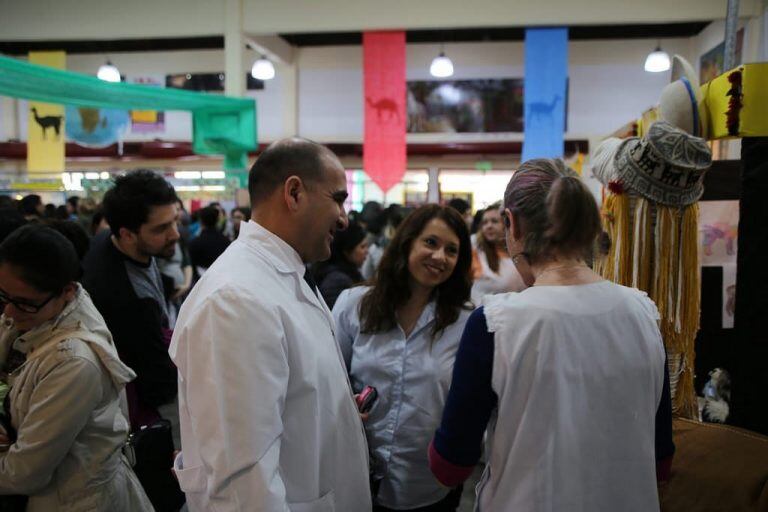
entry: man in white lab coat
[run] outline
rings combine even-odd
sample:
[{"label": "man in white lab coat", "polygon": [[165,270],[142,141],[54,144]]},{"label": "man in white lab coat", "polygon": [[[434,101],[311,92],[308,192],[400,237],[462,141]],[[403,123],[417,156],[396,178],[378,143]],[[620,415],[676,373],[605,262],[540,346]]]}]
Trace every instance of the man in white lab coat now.
[{"label": "man in white lab coat", "polygon": [[182,490],[186,493],[190,511],[366,512],[371,510],[365,437],[333,331],[333,319],[322,298],[305,274],[305,264],[329,258],[333,234],[348,224],[343,204],[347,196],[345,172],[337,157],[324,146],[302,139],[287,139],[275,143],[263,152],[249,172],[249,189],[252,205],[252,220],[242,224],[239,236],[200,279],[181,309],[169,352],[179,371],[179,397],[182,449],[174,464]]}]

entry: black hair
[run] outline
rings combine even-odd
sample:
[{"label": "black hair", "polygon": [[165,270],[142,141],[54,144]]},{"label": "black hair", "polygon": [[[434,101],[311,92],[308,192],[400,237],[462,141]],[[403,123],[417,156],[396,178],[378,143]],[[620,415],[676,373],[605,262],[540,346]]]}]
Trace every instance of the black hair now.
[{"label": "black hair", "polygon": [[210,229],[216,229],[218,222],[220,213],[218,209],[214,206],[209,205],[199,210],[199,216],[202,227]]},{"label": "black hair", "polygon": [[114,187],[106,192],[102,203],[104,215],[114,235],[119,237],[120,229],[125,228],[134,232],[138,232],[142,224],[146,223],[152,207],[176,204],[177,198],[174,188],[161,176],[150,170],[142,170],[134,171],[116,178]]},{"label": "black hair", "polygon": [[336,158],[330,150],[315,142],[301,138],[292,138],[278,141],[270,145],[257,159],[249,171],[249,182],[248,186],[251,204],[255,206],[268,197],[291,176],[296,175],[308,186],[322,180],[325,169],[328,165],[330,158]]},{"label": "black hair", "polygon": [[18,210],[17,202],[9,196],[5,195],[0,195],[0,209],[13,208]]},{"label": "black hair", "polygon": [[21,213],[16,209],[9,208],[0,208],[0,243],[9,235],[18,228],[26,224],[28,222]]},{"label": "black hair", "polygon": [[59,205],[56,209],[55,218],[62,220],[68,220],[70,215],[65,205]]},{"label": "black hair", "polygon": [[251,211],[249,208],[245,207],[237,207],[232,209],[232,211],[230,215],[234,213],[236,211],[238,211],[244,215],[244,219],[246,222],[250,220],[251,215]]},{"label": "black hair", "polygon": [[104,218],[103,208],[100,205],[94,212],[91,220],[89,228],[90,232],[89,235],[93,236],[97,233],[99,226]]},{"label": "black hair", "polygon": [[39,215],[37,208],[41,203],[42,205],[42,200],[40,196],[36,194],[30,194],[25,196],[20,200],[19,204],[19,208],[20,212],[24,215]]},{"label": "black hair", "polygon": [[71,196],[67,198],[66,203],[70,204],[74,211],[77,212],[80,197],[76,196]]},{"label": "black hair", "polygon": [[470,234],[474,234],[478,232],[482,224],[482,219],[486,209],[478,209],[474,216],[470,229]]},{"label": "black hair", "polygon": [[9,264],[21,269],[21,278],[28,284],[41,292],[54,293],[61,293],[66,285],[78,279],[80,272],[80,266],[76,251],[72,243],[63,235],[50,227],[35,223],[23,226],[12,233],[0,245],[0,264]]},{"label": "black hair", "polygon": [[470,209],[471,205],[465,200],[461,198],[454,198],[448,201],[447,206],[452,208],[459,212],[462,216]]},{"label": "black hair", "polygon": [[355,265],[350,262],[346,254],[355,249],[366,237],[366,233],[360,224],[350,221],[348,227],[343,230],[336,231],[331,247],[331,254],[329,259],[323,262],[318,263],[312,268],[317,282],[320,283],[330,270],[335,267],[342,269],[351,276],[357,277],[356,281],[362,281],[363,279]]},{"label": "black hair", "polygon": [[65,236],[73,245],[76,251],[79,260],[82,261],[90,247],[90,237],[83,227],[78,223],[73,221],[60,219],[47,219],[43,221],[44,225],[50,227]]}]

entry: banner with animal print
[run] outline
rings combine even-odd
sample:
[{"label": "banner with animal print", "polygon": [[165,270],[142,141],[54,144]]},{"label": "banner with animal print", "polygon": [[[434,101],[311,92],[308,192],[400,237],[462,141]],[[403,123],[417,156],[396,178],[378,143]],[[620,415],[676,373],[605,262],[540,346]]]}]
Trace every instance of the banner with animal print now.
[{"label": "banner with animal print", "polygon": [[[65,112],[64,105],[29,101],[28,106],[27,163],[28,173],[55,173],[65,171]],[[44,52],[29,52],[29,63],[47,66],[59,69],[66,69],[66,53],[62,51],[48,51]]]},{"label": "banner with animal print", "polygon": [[406,67],[405,34],[402,30],[391,32],[367,32],[363,34],[365,121],[363,155],[363,168],[368,177],[378,185],[384,193],[402,180],[406,169],[406,82],[405,77]]},{"label": "banner with animal print", "polygon": [[547,28],[545,29],[527,29],[525,37],[524,136],[522,159],[563,157],[564,148],[565,113],[568,67],[568,28]]}]

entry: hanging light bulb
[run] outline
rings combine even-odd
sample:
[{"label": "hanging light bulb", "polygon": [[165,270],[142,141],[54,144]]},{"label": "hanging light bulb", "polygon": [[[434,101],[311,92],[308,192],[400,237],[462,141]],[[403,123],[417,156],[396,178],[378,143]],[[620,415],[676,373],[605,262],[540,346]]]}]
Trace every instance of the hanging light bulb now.
[{"label": "hanging light bulb", "polygon": [[112,64],[108,59],[105,64],[101,65],[97,73],[97,77],[102,80],[109,82],[121,82],[121,76],[119,71],[117,67]]},{"label": "hanging light bulb", "polygon": [[274,66],[270,60],[266,56],[262,55],[253,65],[251,72],[252,77],[259,80],[269,80],[275,77],[275,70]]},{"label": "hanging light bulb", "polygon": [[656,49],[647,56],[644,67],[645,71],[650,72],[662,72],[670,69],[670,58],[667,52],[663,51],[659,45]]},{"label": "hanging light bulb", "polygon": [[435,77],[442,78],[449,77],[454,74],[454,68],[451,60],[441,51],[439,55],[434,58],[430,66],[430,74]]}]

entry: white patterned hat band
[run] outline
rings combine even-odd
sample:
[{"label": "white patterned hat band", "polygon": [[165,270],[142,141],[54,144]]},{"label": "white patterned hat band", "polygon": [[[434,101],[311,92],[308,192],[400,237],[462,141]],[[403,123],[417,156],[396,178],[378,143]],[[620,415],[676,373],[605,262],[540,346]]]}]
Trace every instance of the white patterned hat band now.
[{"label": "white patterned hat band", "polygon": [[652,125],[644,138],[633,137],[622,141],[608,139],[596,150],[594,161],[594,174],[604,185],[612,190],[616,190],[617,185],[624,190],[638,194],[657,203],[673,206],[685,206],[696,202],[703,193],[703,178],[706,171],[711,165],[711,150],[703,139],[693,136],[663,121],[658,121]]}]

